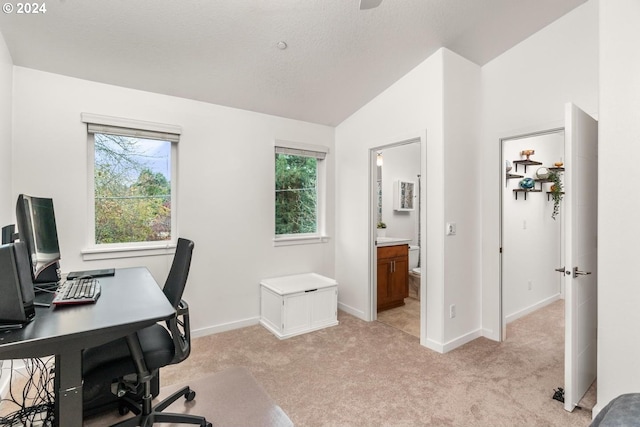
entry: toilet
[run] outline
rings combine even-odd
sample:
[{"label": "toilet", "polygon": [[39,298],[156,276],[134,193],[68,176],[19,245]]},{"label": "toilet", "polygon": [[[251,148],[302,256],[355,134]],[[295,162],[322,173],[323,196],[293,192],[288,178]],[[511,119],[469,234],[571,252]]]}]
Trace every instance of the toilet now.
[{"label": "toilet", "polygon": [[414,298],[420,301],[420,276],[421,268],[418,266],[420,254],[420,247],[415,245],[409,245],[409,297]]},{"label": "toilet", "polygon": [[418,266],[420,253],[420,247],[415,245],[409,245],[409,271],[414,273],[420,276],[421,270]]}]

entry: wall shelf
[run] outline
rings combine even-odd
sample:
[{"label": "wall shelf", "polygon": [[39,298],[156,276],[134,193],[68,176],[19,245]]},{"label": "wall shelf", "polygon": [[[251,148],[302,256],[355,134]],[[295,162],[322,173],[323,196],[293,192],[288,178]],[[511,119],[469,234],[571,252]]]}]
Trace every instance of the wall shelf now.
[{"label": "wall shelf", "polygon": [[513,174],[508,172],[506,173],[505,182],[505,186],[508,186],[508,180],[512,179],[523,178],[524,178],[524,175]]},{"label": "wall shelf", "polygon": [[[548,191],[546,192],[547,196],[547,200],[550,201],[550,199],[552,192],[550,191]],[[563,195],[566,193],[564,192],[559,193]]]},{"label": "wall shelf", "polygon": [[518,165],[523,165],[525,174],[527,170],[527,166],[536,165],[542,165],[542,163],[540,162],[535,161],[531,160],[517,160],[512,162],[515,164],[515,169],[517,173],[518,169]]},{"label": "wall shelf", "polygon": [[530,189],[514,189],[513,191],[515,195],[515,198],[517,201],[518,197],[518,193],[524,193],[524,200],[527,200],[527,193],[540,192],[542,192],[542,190]]}]

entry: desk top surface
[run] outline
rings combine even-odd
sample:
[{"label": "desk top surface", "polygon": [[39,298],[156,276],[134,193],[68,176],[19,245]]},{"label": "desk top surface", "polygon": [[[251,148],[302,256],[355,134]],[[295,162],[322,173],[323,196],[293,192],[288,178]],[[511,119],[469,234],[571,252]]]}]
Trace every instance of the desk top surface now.
[{"label": "desk top surface", "polygon": [[113,277],[100,277],[101,295],[95,304],[89,304],[54,307],[36,307],[36,317],[22,329],[0,332],[0,359],[31,357],[38,357],[91,347],[118,338],[172,316],[175,312],[157,283],[145,267],[118,269]]}]

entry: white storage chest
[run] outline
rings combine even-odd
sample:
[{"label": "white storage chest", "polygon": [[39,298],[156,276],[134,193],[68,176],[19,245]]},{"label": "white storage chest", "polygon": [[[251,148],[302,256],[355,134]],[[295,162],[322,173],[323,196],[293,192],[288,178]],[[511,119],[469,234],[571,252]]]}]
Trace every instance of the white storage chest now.
[{"label": "white storage chest", "polygon": [[315,273],[308,273],[265,279],[260,282],[261,290],[261,324],[281,339],[287,338],[331,326],[338,325],[337,316],[337,282],[333,279],[328,278]]}]

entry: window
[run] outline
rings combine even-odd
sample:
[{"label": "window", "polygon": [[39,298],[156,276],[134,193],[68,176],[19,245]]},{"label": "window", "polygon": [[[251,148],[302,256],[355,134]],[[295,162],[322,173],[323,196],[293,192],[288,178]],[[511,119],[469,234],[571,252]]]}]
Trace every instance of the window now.
[{"label": "window", "polygon": [[88,123],[91,181],[92,212],[90,226],[93,230],[91,246],[113,246],[150,245],[175,241],[175,178],[175,153],[179,135],[151,129],[162,125],[151,126],[146,122],[134,122],[123,119],[110,118],[83,114],[83,121]]},{"label": "window", "polygon": [[275,230],[276,242],[296,241],[302,243],[317,241],[323,241],[324,229],[324,200],[325,158],[328,150],[324,147],[308,146],[300,144],[289,143],[275,146]]}]

